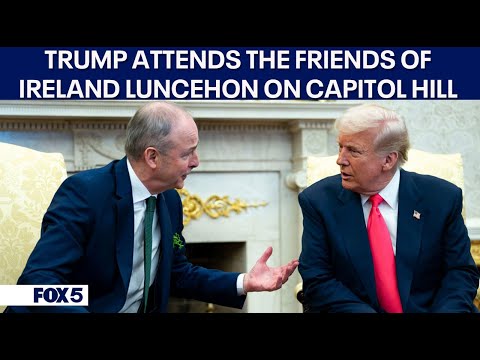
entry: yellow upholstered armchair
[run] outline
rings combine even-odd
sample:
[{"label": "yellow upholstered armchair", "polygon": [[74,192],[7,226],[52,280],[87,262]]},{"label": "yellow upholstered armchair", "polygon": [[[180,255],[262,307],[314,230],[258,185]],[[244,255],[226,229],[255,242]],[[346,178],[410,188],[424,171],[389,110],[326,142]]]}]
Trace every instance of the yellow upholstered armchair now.
[{"label": "yellow upholstered armchair", "polygon": [[[424,174],[433,175],[447,180],[455,184],[464,191],[464,184],[463,161],[460,153],[443,154],[433,153],[412,149],[408,152],[408,160],[403,167],[406,170]],[[314,156],[308,157],[306,166],[307,186],[315,182],[326,177],[339,173],[339,167],[336,163],[337,155],[331,156],[322,156],[324,157]],[[303,302],[302,282],[295,287],[295,295],[298,301]],[[462,211],[462,215],[466,220],[465,203],[465,197],[463,198],[464,204]],[[480,292],[477,296],[477,300],[480,301]]]},{"label": "yellow upholstered armchair", "polygon": [[[27,259],[39,238],[42,218],[48,207],[55,192],[61,183],[67,176],[66,168],[63,155],[59,153],[46,153],[23,147],[6,143],[0,143],[0,285],[15,285],[25,265]],[[0,313],[5,309],[5,304],[0,304]]]}]

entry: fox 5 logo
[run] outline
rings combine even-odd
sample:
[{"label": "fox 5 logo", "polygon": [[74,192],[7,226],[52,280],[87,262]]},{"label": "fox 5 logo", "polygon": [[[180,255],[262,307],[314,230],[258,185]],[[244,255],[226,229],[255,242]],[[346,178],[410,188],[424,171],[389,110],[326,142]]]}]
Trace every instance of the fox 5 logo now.
[{"label": "fox 5 logo", "polygon": [[63,285],[52,285],[48,286],[37,286],[33,287],[33,301],[34,305],[70,305],[83,306],[88,305],[88,287],[84,285],[63,286]]}]

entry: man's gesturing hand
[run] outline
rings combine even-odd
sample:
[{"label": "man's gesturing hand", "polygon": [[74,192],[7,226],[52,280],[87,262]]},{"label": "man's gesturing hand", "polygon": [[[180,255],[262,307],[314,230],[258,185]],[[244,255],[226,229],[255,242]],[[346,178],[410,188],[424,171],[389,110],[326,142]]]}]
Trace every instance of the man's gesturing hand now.
[{"label": "man's gesturing hand", "polygon": [[281,288],[295,270],[299,264],[298,259],[291,260],[290,262],[285,265],[277,267],[269,267],[266,263],[273,251],[273,249],[270,245],[265,251],[252,268],[244,277],[244,292],[265,291],[273,291]]}]

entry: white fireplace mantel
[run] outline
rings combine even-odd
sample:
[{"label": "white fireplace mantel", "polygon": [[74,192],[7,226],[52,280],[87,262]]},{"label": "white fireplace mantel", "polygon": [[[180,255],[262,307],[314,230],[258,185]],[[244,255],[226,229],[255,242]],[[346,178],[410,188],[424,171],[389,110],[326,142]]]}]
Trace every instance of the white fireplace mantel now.
[{"label": "white fireplace mantel", "polygon": [[[238,119],[262,121],[282,121],[296,119],[334,119],[348,107],[352,106],[352,102],[322,101],[297,101],[251,100],[239,101],[231,100],[223,101],[215,100],[207,101],[203,100],[199,101],[174,101],[189,110],[196,119],[208,119],[233,120]],[[130,118],[136,110],[149,101],[127,100],[79,100],[71,101],[39,100],[17,100],[9,101],[4,99],[0,103],[0,117],[73,118]]]}]

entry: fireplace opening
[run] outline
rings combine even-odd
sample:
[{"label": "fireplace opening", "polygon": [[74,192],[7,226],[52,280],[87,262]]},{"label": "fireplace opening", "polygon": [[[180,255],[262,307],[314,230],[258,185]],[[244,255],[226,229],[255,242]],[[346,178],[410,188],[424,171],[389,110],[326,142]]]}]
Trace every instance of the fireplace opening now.
[{"label": "fireplace opening", "polygon": [[[245,272],[246,256],[246,242],[233,242],[225,243],[215,242],[213,243],[188,243],[186,247],[186,252],[189,259],[193,264],[202,266],[208,268],[212,268],[226,271]],[[236,309],[218,305],[217,304],[207,303],[191,299],[185,299],[172,296],[170,298],[168,310],[169,313],[239,313],[246,312],[246,303],[243,309]]]}]

